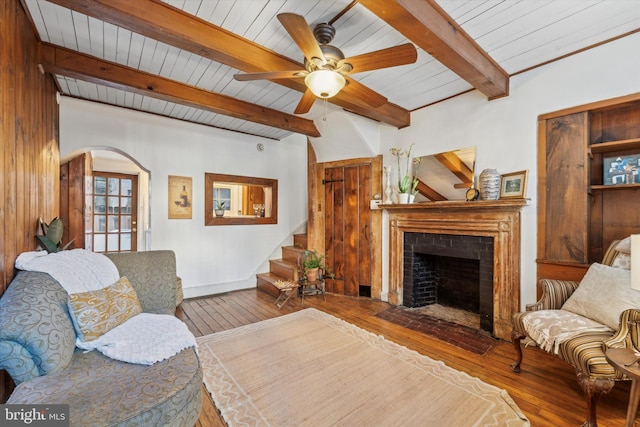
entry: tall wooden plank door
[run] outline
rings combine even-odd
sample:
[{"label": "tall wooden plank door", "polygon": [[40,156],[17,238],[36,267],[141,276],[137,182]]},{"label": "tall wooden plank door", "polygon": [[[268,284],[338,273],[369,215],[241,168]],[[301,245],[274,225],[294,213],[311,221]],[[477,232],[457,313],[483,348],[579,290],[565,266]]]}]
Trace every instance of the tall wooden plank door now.
[{"label": "tall wooden plank door", "polygon": [[371,197],[371,164],[357,165],[331,168],[325,169],[325,249],[328,264],[336,278],[327,280],[327,291],[352,296],[371,296],[371,218],[369,204]]},{"label": "tall wooden plank door", "polygon": [[372,228],[370,201],[373,199],[372,194],[372,169],[371,165],[358,167],[358,192],[357,196],[358,200],[358,257],[357,261],[358,271],[358,295],[361,296],[371,297],[371,281],[372,269],[373,243],[371,234]]},{"label": "tall wooden plank door", "polygon": [[344,227],[343,223],[344,211],[344,168],[331,168],[325,170],[325,177],[323,181],[325,188],[325,247],[326,263],[333,274],[333,278],[326,280],[326,290],[333,293],[344,294]]}]

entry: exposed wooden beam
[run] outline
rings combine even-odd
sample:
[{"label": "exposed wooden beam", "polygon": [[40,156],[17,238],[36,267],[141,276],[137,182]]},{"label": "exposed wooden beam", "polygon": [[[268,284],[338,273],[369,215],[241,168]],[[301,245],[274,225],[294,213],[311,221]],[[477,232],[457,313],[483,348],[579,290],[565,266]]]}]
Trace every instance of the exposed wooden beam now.
[{"label": "exposed wooden beam", "polygon": [[313,137],[321,136],[313,121],[211,92],[121,65],[105,61],[67,49],[43,43],[40,46],[40,63],[45,72],[62,75],[136,93],[225,115]]},{"label": "exposed wooden beam", "polygon": [[[304,69],[302,64],[270,50],[219,27],[160,1],[155,0],[51,0],[51,2],[89,16],[127,29],[134,32],[221,63],[245,72],[259,72]],[[410,125],[410,111],[388,102],[377,108],[373,108],[351,97],[340,94],[328,101],[356,114],[400,128]],[[300,79],[281,79],[272,81],[302,93],[307,89]]]},{"label": "exposed wooden beam", "polygon": [[507,96],[509,92],[509,76],[450,16],[432,0],[358,0],[361,4],[397,30],[440,62],[457,74],[490,99]]}]

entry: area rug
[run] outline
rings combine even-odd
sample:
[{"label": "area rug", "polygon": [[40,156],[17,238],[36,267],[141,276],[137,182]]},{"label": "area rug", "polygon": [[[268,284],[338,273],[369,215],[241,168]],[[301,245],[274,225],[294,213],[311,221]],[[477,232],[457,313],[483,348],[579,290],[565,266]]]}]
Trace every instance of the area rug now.
[{"label": "area rug", "polygon": [[198,338],[198,348],[204,372],[204,382],[216,405],[229,426],[492,426],[528,426],[529,422],[507,392],[429,358],[316,309],[309,308],[291,314]]},{"label": "area rug", "polygon": [[465,326],[423,313],[417,310],[400,306],[393,306],[376,314],[375,316],[415,331],[420,332],[468,351],[482,355],[489,351],[498,341],[487,332]]}]

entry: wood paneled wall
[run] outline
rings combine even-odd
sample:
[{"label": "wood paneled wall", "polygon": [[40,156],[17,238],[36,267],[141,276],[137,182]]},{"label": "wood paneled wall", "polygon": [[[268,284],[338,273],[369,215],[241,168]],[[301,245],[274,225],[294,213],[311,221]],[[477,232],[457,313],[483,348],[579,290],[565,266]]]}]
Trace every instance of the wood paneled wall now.
[{"label": "wood paneled wall", "polygon": [[[59,109],[56,99],[56,87],[50,75],[42,74],[38,68],[38,42],[29,19],[18,0],[0,1],[0,272],[0,295],[4,292],[14,275],[14,264],[18,253],[36,249],[35,235],[39,216],[48,222],[58,214],[59,172]],[[8,388],[2,374],[0,378],[0,401],[5,401],[8,394]]]}]

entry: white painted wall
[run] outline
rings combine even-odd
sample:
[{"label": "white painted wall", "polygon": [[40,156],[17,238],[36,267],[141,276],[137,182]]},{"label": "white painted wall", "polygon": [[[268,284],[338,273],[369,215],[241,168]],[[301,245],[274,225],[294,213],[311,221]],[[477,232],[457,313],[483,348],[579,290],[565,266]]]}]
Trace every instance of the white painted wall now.
[{"label": "white painted wall", "polygon": [[[523,306],[536,301],[536,263],[537,161],[537,117],[542,114],[588,103],[640,92],[640,34],[635,34],[513,77],[510,81],[510,93],[508,97],[490,101],[477,92],[472,92],[412,113],[410,127],[400,130],[388,126],[381,129],[381,148],[385,164],[397,172],[397,167],[388,149],[392,147],[406,148],[415,143],[412,155],[421,156],[475,145],[477,149],[476,174],[487,168],[495,168],[502,173],[506,173],[529,169],[529,179],[526,197],[532,199],[522,213],[522,229],[521,302]],[[385,272],[383,291],[388,289],[387,276]]]},{"label": "white painted wall", "polygon": [[312,113],[316,115],[308,117],[314,120],[321,134],[321,137],[309,139],[315,150],[317,162],[320,163],[355,158],[375,157],[379,154],[380,146],[379,136],[380,132],[377,122],[360,116],[348,113],[342,110],[333,109],[329,112],[318,112],[318,106]]},{"label": "white painted wall", "polygon": [[[278,141],[235,133],[115,107],[63,97],[60,106],[60,144],[61,158],[73,152],[89,148],[114,148],[128,155],[150,172],[150,249],[170,249],[176,252],[178,274],[182,277],[185,297],[191,297],[256,286],[255,273],[268,271],[268,260],[275,252],[278,257],[281,245],[292,243],[292,235],[307,224],[306,137],[297,135]],[[271,178],[278,179],[278,224],[243,226],[204,226],[204,172]],[[193,218],[189,220],[168,220],[168,175],[189,176],[193,178]],[[260,152],[255,148],[258,143],[264,144],[264,151]]]},{"label": "white painted wall", "polygon": [[[268,271],[267,258],[279,255],[279,246],[306,222],[306,146],[304,136],[294,136],[282,141],[273,141],[209,128],[123,109],[63,98],[61,105],[61,156],[84,147],[115,146],[139,161],[143,167],[151,171],[151,249],[175,249],[187,297],[255,286],[255,272]],[[337,160],[352,157],[355,148],[347,144],[360,144],[357,152],[383,154],[384,164],[397,170],[389,151],[391,147],[406,148],[415,143],[412,155],[419,156],[472,146],[477,146],[477,173],[486,168],[496,168],[502,173],[529,169],[527,197],[531,199],[523,211],[521,285],[523,305],[535,301],[536,215],[537,205],[536,180],[537,117],[541,114],[640,91],[640,33],[624,38],[513,77],[509,97],[490,101],[477,92],[472,92],[412,113],[412,126],[400,130],[360,118],[351,120],[344,134],[338,133],[341,143],[328,143],[333,151],[325,153],[325,137],[313,141],[325,159]],[[252,226],[204,227],[202,199],[204,171],[275,178],[279,180],[279,225]],[[195,197],[192,220],[167,220],[167,179],[168,175],[193,176]],[[388,252],[385,248],[383,255],[383,298],[388,288]],[[267,148],[260,154],[254,147],[261,141]],[[331,112],[327,118],[336,124],[341,121]],[[388,248],[386,223],[382,247]]]}]

